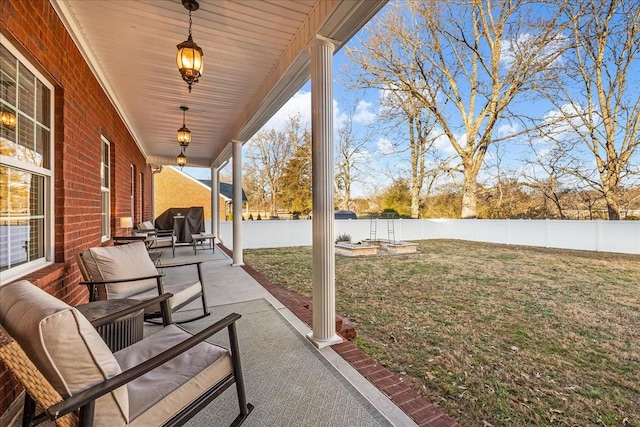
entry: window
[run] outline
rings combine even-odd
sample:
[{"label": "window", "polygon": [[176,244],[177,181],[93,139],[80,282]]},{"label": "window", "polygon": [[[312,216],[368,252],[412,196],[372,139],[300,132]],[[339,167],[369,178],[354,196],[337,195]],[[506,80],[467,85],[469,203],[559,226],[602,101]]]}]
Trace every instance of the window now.
[{"label": "window", "polygon": [[100,168],[101,176],[101,220],[102,242],[111,238],[110,222],[110,156],[110,142],[102,135],[101,142],[101,170]]},{"label": "window", "polygon": [[40,268],[53,261],[53,163],[52,159],[53,133],[53,86],[48,82],[10,44],[1,44],[0,49],[0,267],[1,283],[9,282],[15,278]]}]

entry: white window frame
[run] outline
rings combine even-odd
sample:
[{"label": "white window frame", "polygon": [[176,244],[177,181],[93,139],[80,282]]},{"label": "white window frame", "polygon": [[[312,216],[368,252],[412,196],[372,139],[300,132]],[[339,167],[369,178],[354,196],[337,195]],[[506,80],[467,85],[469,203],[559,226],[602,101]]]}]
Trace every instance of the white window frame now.
[{"label": "white window frame", "polygon": [[144,177],[143,172],[140,172],[139,175],[138,185],[139,189],[138,194],[138,214],[136,219],[137,223],[142,223],[143,221],[143,210],[144,206],[143,205],[144,183]]},{"label": "white window frame", "polygon": [[0,155],[0,165],[21,169],[27,172],[43,176],[45,180],[44,189],[44,256],[8,269],[0,273],[0,285],[8,283],[20,277],[46,267],[54,263],[55,243],[55,208],[54,204],[55,166],[54,158],[55,112],[55,89],[52,83],[34,67],[32,63],[17,50],[17,49],[2,36],[1,44],[50,91],[50,101],[49,116],[50,120],[49,131],[49,168],[40,167],[21,161],[14,157]]},{"label": "white window frame", "polygon": [[[100,167],[101,175],[104,170],[104,161],[103,150],[106,150],[108,166],[108,172],[105,177],[106,186],[102,186],[102,178],[100,184],[101,219],[101,240],[104,242],[111,239],[111,181],[110,179],[112,164],[110,147],[111,147],[110,141],[103,135],[101,135]],[[104,195],[108,196],[106,199],[107,201],[106,206],[103,205]],[[106,224],[105,230],[102,228]]]},{"label": "white window frame", "polygon": [[135,169],[135,165],[131,163],[130,168],[131,168],[130,173],[130,215],[134,224],[135,224],[136,218],[135,200],[136,178]]}]

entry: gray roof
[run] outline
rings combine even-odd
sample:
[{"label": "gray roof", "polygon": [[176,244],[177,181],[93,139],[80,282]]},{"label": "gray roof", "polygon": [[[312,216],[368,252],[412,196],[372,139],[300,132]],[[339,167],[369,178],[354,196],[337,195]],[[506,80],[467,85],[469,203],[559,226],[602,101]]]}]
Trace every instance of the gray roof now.
[{"label": "gray roof", "polygon": [[[233,187],[231,183],[219,182],[220,194],[229,199],[233,199]],[[200,182],[210,188],[211,188],[211,180],[201,179],[198,181]],[[248,200],[244,190],[242,190],[242,201],[247,202]]]}]

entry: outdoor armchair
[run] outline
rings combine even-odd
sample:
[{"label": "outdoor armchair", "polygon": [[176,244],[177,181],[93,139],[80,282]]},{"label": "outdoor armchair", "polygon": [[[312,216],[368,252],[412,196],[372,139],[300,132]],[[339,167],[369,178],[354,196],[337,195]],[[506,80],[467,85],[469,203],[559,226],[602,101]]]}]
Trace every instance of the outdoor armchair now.
[{"label": "outdoor armchair", "polygon": [[[254,408],[246,402],[235,324],[241,315],[231,314],[196,334],[192,334],[172,324],[134,344],[113,354],[88,320],[77,310],[27,281],[19,281],[0,287],[0,359],[23,385],[30,397],[44,409],[43,413],[27,421],[35,425],[49,419],[61,426],[106,426],[110,427],[131,426],[177,426],[185,423],[235,382],[240,412],[232,426],[240,425]],[[208,343],[205,339],[228,328],[230,350]],[[138,309],[152,302],[141,302]]]},{"label": "outdoor armchair", "polygon": [[[190,281],[188,274],[182,275],[183,280],[173,283],[163,280],[163,275],[159,273],[146,249],[144,242],[136,242],[124,245],[97,247],[84,250],[76,255],[76,259],[84,280],[81,284],[88,286],[90,301],[128,298],[140,300],[149,299],[164,293],[170,293],[174,295],[167,302],[172,313],[193,301],[200,299],[202,306],[203,314],[185,321],[192,321],[209,315],[203,284],[203,278],[201,268],[201,262],[162,265],[161,269],[178,268],[190,268],[197,272],[197,281],[194,273]],[[159,318],[161,314],[160,307],[157,303],[145,309],[145,319]]]},{"label": "outdoor armchair", "polygon": [[149,249],[155,249],[163,247],[171,247],[173,257],[175,257],[175,246],[177,238],[173,229],[163,230],[156,229],[150,221],[144,221],[144,222],[137,224],[133,232],[134,235],[144,235],[150,237],[149,242]]}]

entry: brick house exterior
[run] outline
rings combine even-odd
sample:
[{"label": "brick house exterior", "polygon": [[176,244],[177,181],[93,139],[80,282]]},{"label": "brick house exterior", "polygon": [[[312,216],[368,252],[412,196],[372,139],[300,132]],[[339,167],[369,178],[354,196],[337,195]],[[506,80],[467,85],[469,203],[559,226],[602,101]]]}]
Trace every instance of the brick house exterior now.
[{"label": "brick house exterior", "polygon": [[[77,283],[82,279],[73,256],[85,248],[112,244],[111,240],[102,238],[101,159],[102,137],[109,141],[110,159],[110,236],[120,233],[118,217],[133,216],[136,221],[153,219],[153,180],[151,170],[137,144],[65,28],[48,0],[0,0],[0,44],[21,54],[52,87],[51,101],[54,105],[53,122],[52,165],[53,203],[48,215],[53,216],[51,233],[53,253],[47,255],[47,265],[20,277],[31,281],[73,306],[88,301],[88,294],[85,288]],[[0,416],[21,393],[21,388],[4,367],[0,365]]]},{"label": "brick house exterior", "polygon": [[[154,175],[154,219],[170,208],[186,208],[196,206],[200,206],[204,208],[205,221],[211,221],[211,180],[198,180],[183,172],[174,167],[163,167],[162,171]],[[219,208],[219,219],[225,220],[226,214],[230,212],[231,207],[230,203],[232,198],[232,185],[221,181],[220,185]],[[248,202],[244,190],[242,194],[243,199],[243,203]]]},{"label": "brick house exterior", "polygon": [[[154,175],[154,219],[170,208],[186,208],[196,206],[200,206],[204,208],[205,221],[211,221],[211,189],[199,181],[186,174],[174,167],[163,167],[162,171]],[[224,197],[220,196],[220,218],[224,218],[224,211],[225,201]]]}]

